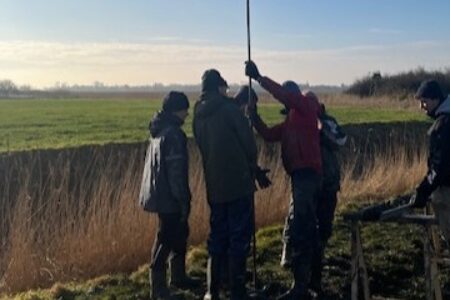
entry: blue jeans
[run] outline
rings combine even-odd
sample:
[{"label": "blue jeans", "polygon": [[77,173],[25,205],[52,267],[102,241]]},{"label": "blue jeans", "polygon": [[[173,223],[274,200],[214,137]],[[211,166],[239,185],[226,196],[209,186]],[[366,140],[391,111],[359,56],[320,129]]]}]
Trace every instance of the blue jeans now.
[{"label": "blue jeans", "polygon": [[253,229],[253,195],[248,196],[230,202],[224,203],[210,203],[210,233],[207,243],[210,256],[229,256],[240,257],[247,256],[250,250],[250,246]]}]

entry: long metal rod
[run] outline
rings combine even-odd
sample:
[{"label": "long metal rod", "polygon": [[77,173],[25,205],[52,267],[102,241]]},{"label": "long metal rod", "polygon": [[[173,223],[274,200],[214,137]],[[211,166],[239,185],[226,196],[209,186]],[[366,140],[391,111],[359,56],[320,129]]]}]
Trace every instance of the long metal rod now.
[{"label": "long metal rod", "polygon": [[[257,278],[256,255],[256,210],[254,196],[252,200],[253,218],[253,245],[252,249],[253,267],[253,286],[255,290],[257,287]],[[251,34],[250,27],[251,29],[250,22],[250,0],[246,0],[247,26],[247,57],[249,62],[251,59]],[[250,76],[249,79],[248,102],[251,107],[253,107],[252,95],[251,91],[252,87],[252,80]]]}]

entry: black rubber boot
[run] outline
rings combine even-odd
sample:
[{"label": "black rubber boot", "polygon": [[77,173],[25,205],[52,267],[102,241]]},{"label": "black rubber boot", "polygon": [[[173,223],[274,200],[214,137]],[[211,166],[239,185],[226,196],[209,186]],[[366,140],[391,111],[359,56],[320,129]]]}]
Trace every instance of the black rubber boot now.
[{"label": "black rubber boot", "polygon": [[219,300],[220,286],[221,268],[222,260],[220,256],[212,256],[208,258],[207,273],[207,291],[203,299],[206,300]]},{"label": "black rubber boot", "polygon": [[312,298],[309,293],[301,293],[293,288],[289,290],[289,291],[277,298],[277,300],[311,300]]},{"label": "black rubber boot", "polygon": [[168,288],[167,286],[166,279],[166,271],[164,270],[156,270],[152,268],[150,271],[150,282],[151,286],[150,299],[153,300],[173,300],[180,299],[180,297],[172,294]]},{"label": "black rubber boot", "polygon": [[289,291],[277,298],[279,300],[287,300],[291,299],[302,300],[306,300],[311,299],[311,295],[308,291],[309,282],[310,278],[309,265],[299,263],[298,260],[294,260],[293,263],[294,282],[292,287]]},{"label": "black rubber boot", "polygon": [[224,290],[229,290],[230,282],[229,284],[230,272],[228,256],[224,256],[222,257],[221,258],[221,276],[220,280],[221,284],[221,288]]},{"label": "black rubber boot", "polygon": [[170,263],[170,271],[171,269],[170,278],[170,286],[176,288],[185,290],[194,289],[198,288],[200,286],[201,282],[186,275],[185,255],[181,254],[176,254],[171,258]]},{"label": "black rubber boot", "polygon": [[291,246],[287,243],[283,243],[282,253],[281,257],[280,266],[286,269],[287,269],[291,268],[292,264],[292,250]]},{"label": "black rubber boot", "polygon": [[246,257],[234,256],[229,256],[230,280],[230,288],[231,300],[241,300],[248,299],[247,291],[245,286],[246,280]]},{"label": "black rubber boot", "polygon": [[309,287],[312,291],[318,295],[322,295],[322,279],[323,265],[324,253],[326,242],[325,240],[325,242],[321,242],[314,254],[312,261],[311,270],[311,275]]}]

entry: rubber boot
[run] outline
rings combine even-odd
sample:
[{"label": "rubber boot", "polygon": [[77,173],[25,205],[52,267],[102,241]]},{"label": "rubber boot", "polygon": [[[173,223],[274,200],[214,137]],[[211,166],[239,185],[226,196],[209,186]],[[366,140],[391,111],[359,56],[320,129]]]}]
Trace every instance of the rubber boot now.
[{"label": "rubber boot", "polygon": [[319,296],[322,295],[322,278],[323,266],[324,250],[324,246],[323,248],[324,243],[321,243],[321,244],[315,253],[312,261],[311,270],[311,277],[309,287],[315,294]]},{"label": "rubber boot", "polygon": [[222,260],[220,256],[210,256],[208,260],[207,271],[207,291],[203,299],[206,300],[219,300],[220,286],[221,268]]},{"label": "rubber boot", "polygon": [[310,276],[309,271],[309,267],[305,265],[300,264],[297,262],[293,262],[294,266],[293,268],[294,278],[294,282],[292,287],[289,291],[277,298],[279,300],[290,300],[288,299],[297,300],[308,300],[312,298],[308,291],[309,280]]},{"label": "rubber boot", "polygon": [[281,257],[280,266],[286,269],[288,269],[291,267],[292,263],[292,250],[291,246],[287,243],[283,243],[282,253]]},{"label": "rubber boot", "polygon": [[246,257],[234,256],[229,256],[230,280],[230,295],[231,293],[230,300],[241,300],[248,299],[247,291],[245,286],[246,280]]},{"label": "rubber boot", "polygon": [[230,273],[229,275],[230,271],[228,260],[228,256],[223,256],[221,259],[221,276],[220,280],[221,284],[221,288],[225,290],[229,290],[230,282],[229,284]]},{"label": "rubber boot", "polygon": [[172,295],[170,291],[167,286],[166,279],[166,273],[165,269],[163,270],[155,270],[153,267],[150,271],[150,280],[151,286],[150,299],[153,300],[172,300],[179,299],[179,297]]},{"label": "rubber boot", "polygon": [[171,269],[170,278],[170,286],[176,288],[184,290],[190,290],[198,288],[201,284],[200,281],[187,276],[186,271],[185,259],[185,255],[181,254],[174,254],[170,261],[170,271]]}]

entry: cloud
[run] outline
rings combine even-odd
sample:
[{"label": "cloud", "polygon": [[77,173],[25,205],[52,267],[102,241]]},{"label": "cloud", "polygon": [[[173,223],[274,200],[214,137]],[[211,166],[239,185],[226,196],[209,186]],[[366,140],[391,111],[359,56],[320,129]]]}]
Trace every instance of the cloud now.
[{"label": "cloud", "polygon": [[370,28],[369,31],[369,33],[375,34],[388,35],[399,35],[403,33],[403,31],[395,29],[379,28]]},{"label": "cloud", "polygon": [[[103,43],[68,43],[45,41],[1,41],[0,46],[0,78],[9,78],[20,84],[28,83],[38,87],[53,85],[57,81],[82,84],[91,83],[97,80],[109,84],[143,84],[156,82],[169,83],[198,83],[204,69],[218,68],[229,82],[244,82],[243,63],[246,58],[246,46],[213,46],[203,42],[198,44],[154,42],[126,43],[115,42]],[[421,66],[434,69],[447,67],[450,60],[450,42],[434,41],[416,41],[416,42],[387,45],[359,45],[340,48],[313,50],[294,50],[288,51],[254,48],[252,55],[260,66],[262,72],[280,81],[288,79],[315,84],[331,84],[350,83],[357,78],[375,70],[392,73],[407,70]]]}]

